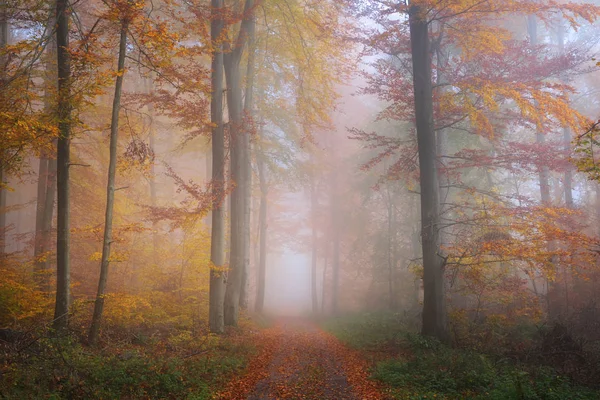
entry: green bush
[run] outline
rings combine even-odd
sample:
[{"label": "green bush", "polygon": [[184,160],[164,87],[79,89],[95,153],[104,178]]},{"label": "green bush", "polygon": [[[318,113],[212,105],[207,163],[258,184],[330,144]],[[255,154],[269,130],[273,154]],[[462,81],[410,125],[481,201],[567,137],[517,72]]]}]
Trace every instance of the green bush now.
[{"label": "green bush", "polygon": [[61,399],[79,398],[92,399],[189,399],[200,400],[212,398],[213,392],[211,388],[218,388],[233,373],[242,369],[253,350],[246,347],[221,345],[198,357],[162,356],[158,357],[131,349],[126,350],[119,354],[105,354],[82,346],[69,340],[43,339],[26,354],[13,355],[7,363],[0,366],[0,397],[10,399],[40,398]]},{"label": "green bush", "polygon": [[[398,351],[393,354],[406,354],[406,356],[395,356],[376,363],[371,376],[390,388],[395,398],[416,400],[431,399],[551,400],[591,400],[600,398],[600,392],[574,385],[566,378],[558,375],[553,369],[529,364],[519,364],[514,361],[496,357],[500,352],[490,355],[467,349],[450,348],[436,340],[407,331],[406,324],[395,315],[377,314],[347,316],[329,321],[325,326],[335,335],[349,346],[364,350],[367,356],[369,352],[388,348],[392,342]],[[526,332],[527,336],[531,336],[532,332]]]}]

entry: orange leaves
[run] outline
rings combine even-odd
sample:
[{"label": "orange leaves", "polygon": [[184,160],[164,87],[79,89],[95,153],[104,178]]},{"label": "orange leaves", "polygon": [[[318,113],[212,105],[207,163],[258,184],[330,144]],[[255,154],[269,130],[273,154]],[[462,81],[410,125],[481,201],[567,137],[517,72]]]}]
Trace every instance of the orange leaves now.
[{"label": "orange leaves", "polygon": [[331,335],[320,330],[309,321],[294,319],[281,319],[274,328],[263,331],[257,339],[261,346],[259,353],[247,368],[247,375],[234,379],[217,398],[225,400],[270,398],[283,399],[340,399],[380,400],[384,398],[376,384],[369,379],[368,365],[357,352],[347,348]]}]

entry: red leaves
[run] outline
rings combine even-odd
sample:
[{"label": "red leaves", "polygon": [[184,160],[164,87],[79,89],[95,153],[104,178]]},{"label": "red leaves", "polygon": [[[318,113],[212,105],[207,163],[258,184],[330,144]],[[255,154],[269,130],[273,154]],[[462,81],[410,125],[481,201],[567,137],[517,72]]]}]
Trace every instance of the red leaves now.
[{"label": "red leaves", "polygon": [[231,382],[226,389],[219,394],[219,399],[305,399],[356,399],[373,400],[384,399],[375,383],[369,379],[368,366],[358,352],[347,349],[333,336],[322,331],[308,321],[287,319],[280,320],[276,327],[262,332],[259,339],[262,346],[259,353],[249,366],[246,375]]}]

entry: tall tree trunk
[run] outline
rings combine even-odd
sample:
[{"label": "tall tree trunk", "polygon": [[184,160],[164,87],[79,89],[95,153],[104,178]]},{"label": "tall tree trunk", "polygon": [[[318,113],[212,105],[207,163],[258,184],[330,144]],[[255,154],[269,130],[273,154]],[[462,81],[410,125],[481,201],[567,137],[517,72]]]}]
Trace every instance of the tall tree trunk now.
[{"label": "tall tree trunk", "polygon": [[[249,281],[248,277],[250,265],[250,243],[251,221],[252,185],[252,149],[251,132],[247,130],[244,136],[244,143],[246,155],[244,169],[245,174],[244,181],[244,195],[245,199],[244,210],[244,265],[242,279],[240,298],[240,309],[248,309],[248,288]],[[244,111],[245,117],[253,120],[254,116],[254,85],[256,61],[255,36],[255,23],[250,25],[248,32],[248,49],[249,53],[247,63],[246,86],[244,104]]]},{"label": "tall tree trunk", "polygon": [[312,248],[311,273],[311,286],[312,308],[313,315],[317,315],[319,310],[318,305],[317,280],[318,243],[317,230],[317,221],[318,201],[316,185],[316,174],[313,173],[311,179],[311,185],[310,190],[311,202]]},{"label": "tall tree trunk", "polygon": [[[564,188],[565,204],[567,208],[574,208],[573,191],[573,169],[568,167],[564,173],[564,183],[563,181]],[[557,33],[558,39],[559,52],[562,57],[565,53],[565,38],[564,40],[565,32],[565,28],[564,21],[560,19]],[[571,149],[572,133],[568,126],[563,126],[563,140],[565,153],[570,154]]]},{"label": "tall tree trunk", "polygon": [[69,190],[70,145],[71,123],[71,110],[70,95],[71,73],[69,47],[69,19],[70,9],[69,0],[57,0],[56,5],[57,10],[56,17],[57,66],[58,74],[58,100],[57,107],[59,136],[57,143],[57,284],[54,320],[54,327],[58,330],[67,329],[69,318],[68,314],[70,297],[70,264],[69,255],[70,251]]},{"label": "tall tree trunk", "polygon": [[263,159],[264,155],[261,151],[257,156],[257,162],[260,192],[259,227],[259,260],[258,269],[257,292],[255,308],[256,312],[261,313],[264,308],[264,303],[266,283],[267,239],[267,222],[268,192],[268,186],[265,173],[265,167]]},{"label": "tall tree trunk", "polygon": [[[38,173],[36,220],[36,228],[34,244],[35,271],[38,275],[38,282],[42,290],[49,290],[49,283],[47,272],[49,269],[49,258],[45,253],[51,248],[51,236],[52,220],[54,208],[54,200],[56,192],[56,159],[45,154],[41,154]],[[46,73],[50,77],[46,83],[45,102],[44,106],[47,112],[51,113],[55,112],[52,100],[52,94],[56,89],[56,78],[57,72],[53,60],[56,56],[56,42],[53,37],[47,47],[48,59],[46,66]],[[54,13],[50,19],[49,25],[53,28],[56,23]],[[50,85],[54,86],[52,91]]]},{"label": "tall tree trunk", "polygon": [[325,315],[325,310],[326,288],[326,283],[327,269],[329,258],[329,246],[325,246],[325,252],[323,261],[322,280],[321,306],[321,315]]},{"label": "tall tree trunk", "polygon": [[224,177],[225,173],[225,153],[223,117],[223,46],[220,40],[224,25],[221,13],[223,12],[223,0],[211,0],[212,13],[211,28],[211,40],[215,48],[212,61],[211,86],[212,84],[211,103],[212,141],[212,191],[213,197],[211,231],[211,262],[209,298],[209,330],[214,333],[222,333],[224,329],[224,307],[225,285],[224,273],[225,255],[225,223],[223,207],[223,200],[225,189]]},{"label": "tall tree trunk", "polygon": [[433,119],[433,106],[429,35],[425,9],[418,5],[411,4],[409,12],[415,111],[420,171],[421,226],[423,256],[424,282],[423,324],[422,331],[424,335],[431,336],[443,341],[449,341],[447,324],[444,281],[444,265],[443,260],[440,256],[440,245],[439,230],[440,226],[439,199],[439,190],[437,172],[436,142]]},{"label": "tall tree trunk", "polygon": [[224,66],[227,85],[227,100],[229,115],[230,139],[231,176],[235,186],[231,194],[230,241],[230,268],[228,274],[224,308],[225,320],[225,325],[236,326],[238,322],[240,297],[243,273],[248,258],[244,252],[250,247],[246,245],[246,207],[247,197],[246,182],[249,157],[248,153],[249,133],[243,126],[242,87],[240,63],[243,52],[249,38],[254,30],[255,21],[253,16],[254,0],[246,0],[244,10],[244,16],[237,39],[231,52],[224,55]]},{"label": "tall tree trunk", "polygon": [[[544,165],[539,167],[538,174],[539,179],[541,204],[546,207],[551,206],[552,201],[550,191],[550,171],[548,166]],[[551,301],[551,297],[550,292],[556,292],[555,284],[547,280],[546,283],[546,300],[548,312],[551,318],[558,318],[558,308],[560,305],[555,302]],[[535,15],[529,15],[527,21],[527,30],[531,45],[534,46],[538,45],[537,32],[537,21]],[[539,127],[536,129],[536,143],[542,147],[546,142],[546,137]],[[547,251],[552,253],[555,249],[555,243],[552,241],[548,241],[547,246]],[[549,262],[556,265],[553,255],[551,256]],[[535,104],[537,107],[537,102]]]},{"label": "tall tree trunk", "polygon": [[[549,175],[550,175],[548,167],[544,165],[540,167],[538,172],[540,188],[541,203],[547,206],[551,203]],[[535,15],[529,15],[527,21],[527,29],[531,45],[534,46],[538,45],[537,34],[537,24]],[[538,128],[536,132],[536,143],[542,146],[545,142],[545,134]]]},{"label": "tall tree trunk", "polygon": [[36,217],[35,226],[34,249],[34,273],[39,286],[43,286],[43,280],[42,276],[44,263],[40,258],[43,252],[42,235],[43,227],[42,229],[44,209],[46,203],[45,199],[48,185],[48,159],[45,154],[41,154],[39,161],[38,174],[36,204]]},{"label": "tall tree trunk", "polygon": [[388,235],[387,247],[388,265],[388,287],[389,303],[388,303],[390,311],[394,311],[396,308],[396,297],[394,287],[395,266],[394,245],[394,231],[395,227],[393,203],[392,200],[392,196],[389,189],[389,185],[386,185],[386,189],[388,199],[387,203]]},{"label": "tall tree trunk", "polygon": [[[5,251],[7,226],[6,221],[7,191],[7,178],[4,166],[4,154],[0,154],[0,258],[4,255]],[[0,0],[0,49],[4,50],[9,41],[9,26],[7,12],[7,5],[5,0]],[[4,54],[0,60],[0,78],[4,78],[6,74],[7,62],[7,58]]]},{"label": "tall tree trunk", "polygon": [[339,209],[340,205],[339,201],[337,180],[338,178],[337,172],[334,172],[332,179],[331,188],[332,191],[330,203],[332,222],[333,244],[332,267],[331,301],[333,315],[337,315],[338,311],[339,276],[340,268],[340,244],[341,228],[340,226],[341,222],[339,216]]},{"label": "tall tree trunk", "polygon": [[110,148],[109,163],[107,183],[107,196],[102,255],[99,281],[93,316],[89,332],[88,341],[91,344],[95,344],[98,338],[103,311],[105,294],[110,262],[110,255],[112,240],[113,212],[114,204],[117,155],[119,121],[120,105],[125,68],[125,59],[127,48],[127,37],[128,21],[124,20],[121,27],[117,75],[112,110],[110,136]]},{"label": "tall tree trunk", "polygon": [[[148,114],[150,118],[149,125],[149,143],[150,151],[155,155],[156,147],[156,136],[154,106],[151,100],[148,105]],[[150,192],[150,202],[152,207],[156,207],[157,205],[156,170],[154,162],[150,166],[149,188]],[[152,223],[152,259],[155,265],[158,263],[158,258],[159,236],[157,231],[158,227],[158,223],[154,220]],[[150,96],[154,94],[152,78],[147,78],[147,91]]]}]

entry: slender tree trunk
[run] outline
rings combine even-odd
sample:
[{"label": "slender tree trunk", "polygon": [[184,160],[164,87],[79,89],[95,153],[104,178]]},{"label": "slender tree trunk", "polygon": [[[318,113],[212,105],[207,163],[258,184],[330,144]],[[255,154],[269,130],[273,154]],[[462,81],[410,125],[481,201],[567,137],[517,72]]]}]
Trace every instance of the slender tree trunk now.
[{"label": "slender tree trunk", "polygon": [[312,243],[311,277],[312,313],[317,316],[319,310],[318,303],[317,280],[318,243],[317,230],[317,217],[318,201],[315,177],[315,173],[311,178],[310,197],[311,195]]},{"label": "slender tree trunk", "polygon": [[429,35],[425,9],[413,4],[410,8],[409,13],[415,109],[420,172],[421,224],[424,276],[424,296],[422,333],[445,342],[449,339],[447,324],[444,283],[444,267],[443,260],[440,256],[440,240],[439,235],[440,221],[436,145],[433,118],[433,105]]},{"label": "slender tree trunk", "polygon": [[257,162],[260,191],[259,227],[259,258],[258,271],[257,292],[255,308],[257,313],[261,313],[264,308],[264,303],[266,283],[267,239],[267,222],[268,192],[268,186],[265,173],[264,156],[262,153],[257,154]]},{"label": "slender tree trunk", "polygon": [[[550,171],[547,165],[539,166],[538,175],[539,179],[541,204],[546,207],[552,206],[552,200],[550,192]],[[546,285],[546,301],[549,315],[553,318],[558,317],[557,312],[558,314],[557,304],[551,300],[550,292],[554,292],[556,289],[554,284],[547,280]],[[537,21],[535,15],[529,15],[527,21],[527,30],[531,45],[535,47],[538,43],[537,34]],[[542,147],[546,142],[546,137],[539,127],[536,129],[536,143]],[[547,251],[552,253],[555,249],[555,243],[552,241],[548,241],[547,246]],[[556,264],[553,255],[550,259],[551,263]],[[535,105],[537,106],[537,101]]]},{"label": "slender tree trunk", "polygon": [[[245,199],[244,210],[244,258],[245,256],[240,297],[240,309],[248,309],[248,288],[249,281],[248,277],[250,265],[250,243],[251,221],[252,185],[252,149],[251,132],[247,129],[244,139],[245,153],[246,153],[244,169],[245,174],[244,181],[244,195]],[[256,57],[255,40],[255,24],[253,23],[249,26],[248,35],[248,46],[249,54],[247,63],[246,86],[244,104],[244,111],[245,117],[253,121],[254,117],[254,100],[254,86]]]},{"label": "slender tree trunk", "polygon": [[[150,118],[149,125],[149,143],[150,151],[155,155],[156,147],[156,134],[153,102],[151,101],[148,105],[148,113]],[[157,204],[156,171],[154,161],[150,166],[150,170],[149,185],[151,206],[156,208]],[[158,223],[154,220],[152,223],[152,257],[154,264],[158,264],[158,250],[159,246]],[[150,77],[147,81],[148,88],[147,89],[148,94],[152,96],[154,93],[153,86],[153,82]]]},{"label": "slender tree trunk", "polygon": [[249,157],[248,152],[249,134],[243,126],[242,87],[240,68],[240,61],[246,44],[254,29],[254,19],[253,14],[254,0],[246,0],[244,10],[244,16],[234,50],[224,56],[224,66],[227,85],[227,100],[230,124],[230,141],[231,177],[235,186],[230,197],[231,201],[230,267],[228,275],[224,307],[225,325],[237,326],[239,314],[239,308],[242,280],[246,261],[249,259],[244,252],[250,247],[246,245],[246,209],[247,197],[246,182]]},{"label": "slender tree trunk", "polygon": [[3,160],[0,160],[0,260],[5,253],[5,247],[7,226],[6,223],[6,214],[7,184],[5,174],[1,164]]},{"label": "slender tree trunk", "polygon": [[[49,290],[49,282],[47,274],[50,265],[49,258],[45,254],[51,247],[51,238],[52,220],[54,208],[54,200],[56,192],[56,159],[45,154],[41,154],[38,172],[37,198],[36,217],[36,226],[34,254],[35,264],[35,271],[38,275],[38,283],[43,290]],[[47,47],[48,57],[48,61],[46,65],[46,74],[51,75],[46,84],[45,103],[44,107],[49,114],[55,112],[51,96],[56,89],[57,73],[55,66],[52,60],[56,58],[56,41],[52,38]],[[54,13],[49,23],[52,28],[56,23]],[[51,84],[54,90],[48,90]]]},{"label": "slender tree trunk", "polygon": [[212,13],[211,28],[211,41],[215,47],[212,62],[211,82],[212,86],[211,103],[211,121],[213,125],[212,134],[212,191],[213,197],[211,231],[211,262],[209,298],[209,330],[214,333],[222,333],[224,329],[224,307],[225,285],[224,273],[225,255],[225,223],[223,207],[223,199],[225,191],[225,153],[223,117],[223,46],[220,40],[224,25],[221,13],[223,9],[223,0],[211,0]]},{"label": "slender tree trunk", "polygon": [[70,151],[71,119],[70,87],[71,75],[69,47],[69,0],[57,0],[56,27],[58,84],[58,95],[57,112],[59,121],[58,126],[59,137],[57,143],[57,284],[54,320],[54,327],[58,330],[63,330],[67,328],[69,319],[68,315],[70,298],[70,262],[69,258],[70,248],[69,194],[70,190],[69,183]]},{"label": "slender tree trunk", "polygon": [[39,286],[43,286],[43,280],[42,276],[44,262],[39,258],[43,252],[42,235],[43,230],[42,226],[43,222],[44,208],[46,203],[45,199],[48,185],[48,159],[43,153],[39,160],[37,190],[35,234],[34,243],[34,273]]},{"label": "slender tree trunk", "polygon": [[330,203],[332,220],[333,245],[332,266],[332,290],[331,295],[332,311],[333,315],[337,315],[338,311],[338,298],[339,282],[340,260],[340,239],[341,231],[339,213],[339,208],[340,206],[339,201],[337,179],[338,179],[337,172],[334,172],[331,185],[332,185],[331,205]]},{"label": "slender tree trunk", "polygon": [[[544,165],[540,167],[538,172],[540,188],[541,202],[542,204],[547,206],[551,204],[549,175],[550,175],[548,167]],[[529,15],[527,21],[527,27],[531,45],[535,47],[538,43],[537,36],[537,24],[535,15]],[[545,134],[538,128],[536,132],[536,143],[542,145],[545,143]]]},{"label": "slender tree trunk", "polygon": [[[567,208],[574,208],[573,191],[573,170],[568,167],[564,173],[564,180],[563,184],[564,186],[565,204]],[[558,38],[559,52],[562,57],[565,53],[564,32],[565,28],[563,20],[560,20],[557,34]],[[565,153],[570,154],[571,150],[572,133],[568,126],[564,126],[563,129],[563,140]]]},{"label": "slender tree trunk", "polygon": [[389,303],[388,303],[390,311],[394,311],[396,308],[396,298],[394,289],[395,263],[393,252],[394,234],[395,225],[394,222],[394,213],[391,192],[390,194],[389,185],[385,188],[387,189],[388,205],[387,203],[388,213],[387,217],[388,221],[388,240],[387,244],[388,266],[388,287]]},{"label": "slender tree trunk", "polygon": [[[6,238],[7,227],[6,218],[7,194],[7,178],[4,166],[4,154],[0,154],[0,258],[5,254]],[[5,0],[0,0],[0,49],[4,49],[8,45],[10,32],[9,31],[9,25],[6,10],[7,5]],[[4,54],[0,59],[0,78],[4,78],[6,74],[7,62],[7,58]]]},{"label": "slender tree trunk", "polygon": [[120,35],[120,42],[118,60],[118,74],[116,79],[114,96],[112,110],[110,136],[110,152],[107,185],[107,197],[105,217],[105,223],[101,264],[99,281],[93,316],[89,332],[88,341],[91,344],[95,344],[98,338],[104,305],[104,300],[109,269],[112,238],[113,214],[115,190],[118,136],[120,105],[125,68],[125,59],[127,48],[127,36],[128,22],[123,20]]},{"label": "slender tree trunk", "polygon": [[323,262],[322,281],[321,305],[321,315],[325,315],[325,310],[326,288],[326,281],[327,269],[329,258],[329,246],[326,246],[326,248]]},{"label": "slender tree trunk", "polygon": [[[57,159],[48,159],[48,174],[46,194],[44,199],[45,201],[42,223],[42,253],[47,253],[52,246],[52,226],[54,211],[56,193],[57,183],[56,175],[57,173]],[[45,256],[43,263],[42,270],[45,272],[49,271],[50,267],[50,258]],[[50,291],[50,280],[46,277],[43,281],[45,285],[41,288],[45,291]]]}]

